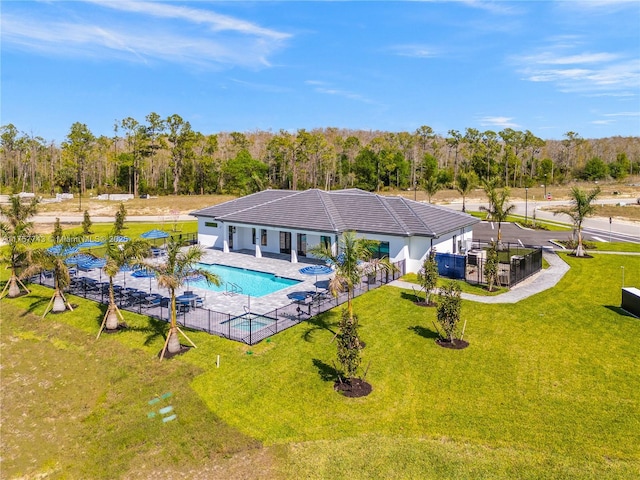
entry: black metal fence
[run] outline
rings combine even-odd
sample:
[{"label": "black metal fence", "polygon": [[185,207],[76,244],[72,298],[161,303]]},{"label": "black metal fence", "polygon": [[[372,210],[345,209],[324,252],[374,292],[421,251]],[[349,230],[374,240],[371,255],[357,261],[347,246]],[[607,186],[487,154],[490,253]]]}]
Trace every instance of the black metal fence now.
[{"label": "black metal fence", "polygon": [[[512,287],[534,274],[542,269],[542,247],[527,247],[516,244],[505,244],[498,252],[498,286]],[[466,257],[465,279],[468,283],[477,284],[487,284],[484,274],[484,268],[486,261],[486,251],[490,244],[474,242]]]},{"label": "black metal fence", "polygon": [[[177,307],[177,320],[179,325],[248,344],[253,345],[277,333],[346,302],[348,298],[346,292],[334,297],[325,290],[309,295],[302,300],[296,301],[266,313],[245,312],[244,314],[234,315],[204,308],[195,302],[189,305],[182,304]],[[161,295],[117,287],[114,296],[115,301],[120,309],[137,313],[168,322],[170,318],[170,299]],[[76,277],[71,283],[68,293],[104,304],[109,304],[109,285],[105,282],[98,282],[87,277]],[[393,264],[397,267],[394,272],[378,271],[375,275],[364,276],[353,292],[355,297],[393,281],[405,274],[405,260]],[[54,281],[51,272],[44,272],[32,278],[32,282],[53,288]]]}]

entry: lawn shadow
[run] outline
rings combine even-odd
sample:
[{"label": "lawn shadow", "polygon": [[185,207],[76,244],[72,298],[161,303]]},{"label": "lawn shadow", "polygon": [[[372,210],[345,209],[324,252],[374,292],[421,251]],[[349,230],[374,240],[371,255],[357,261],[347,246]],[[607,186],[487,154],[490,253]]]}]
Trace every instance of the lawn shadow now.
[{"label": "lawn shadow", "polygon": [[305,320],[305,323],[311,325],[303,332],[302,337],[305,341],[310,342],[312,341],[312,337],[314,332],[321,330],[325,330],[329,332],[335,337],[336,333],[333,329],[336,325],[326,320],[327,315],[321,314]]},{"label": "lawn shadow", "polygon": [[32,301],[27,309],[26,308],[21,316],[27,316],[28,314],[32,314],[36,315],[35,310],[41,307],[47,308],[46,307],[52,299],[53,293],[49,296],[45,297],[41,295],[33,295],[33,293],[30,293],[31,297]]},{"label": "lawn shadow", "polygon": [[436,339],[441,337],[438,334],[432,330],[419,325],[414,325],[416,326],[411,326],[407,328],[412,331],[418,335],[424,338],[431,339]]},{"label": "lawn shadow", "polygon": [[414,293],[410,293],[402,290],[401,294],[401,298],[405,300],[409,300],[413,302],[413,303],[417,302],[421,302],[425,301],[425,297],[419,294],[418,290]]},{"label": "lawn shadow", "polygon": [[312,361],[314,366],[318,369],[318,373],[321,379],[326,382],[334,382],[338,380],[339,376],[339,371],[332,366],[327,364],[319,359],[313,359]]},{"label": "lawn shadow", "polygon": [[606,305],[604,307],[622,316],[624,316],[634,318],[638,318],[638,317],[618,306]]}]

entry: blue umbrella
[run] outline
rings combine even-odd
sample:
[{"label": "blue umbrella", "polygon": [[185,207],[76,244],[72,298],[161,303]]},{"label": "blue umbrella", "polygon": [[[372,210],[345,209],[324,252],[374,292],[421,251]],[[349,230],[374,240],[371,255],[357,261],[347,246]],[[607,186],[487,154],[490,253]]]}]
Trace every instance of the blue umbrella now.
[{"label": "blue umbrella", "polygon": [[81,262],[78,263],[78,267],[86,270],[90,270],[96,268],[100,268],[104,267],[106,263],[106,259],[102,258],[91,258],[91,259]]},{"label": "blue umbrella", "polygon": [[334,271],[330,267],[323,265],[310,265],[312,266],[307,266],[300,269],[299,272],[306,275],[315,275],[316,279],[316,294],[317,292],[317,275],[323,275],[332,273]]},{"label": "blue umbrella", "polygon": [[161,230],[155,229],[148,231],[141,234],[140,236],[145,239],[161,239],[169,237],[168,233]]},{"label": "blue umbrella", "polygon": [[78,252],[78,247],[74,246],[54,245],[54,246],[48,248],[47,251],[55,255],[60,255],[58,254],[67,255],[71,255]]},{"label": "blue umbrella", "polygon": [[99,246],[103,246],[104,242],[98,241],[86,241],[77,245],[78,248],[91,248]]},{"label": "blue umbrella", "polygon": [[155,273],[145,268],[144,268],[133,271],[132,276],[138,278],[151,278],[155,276]]},{"label": "blue umbrella", "polygon": [[76,265],[90,260],[94,258],[87,254],[78,254],[70,257],[65,260],[65,264],[70,266],[71,265]]}]

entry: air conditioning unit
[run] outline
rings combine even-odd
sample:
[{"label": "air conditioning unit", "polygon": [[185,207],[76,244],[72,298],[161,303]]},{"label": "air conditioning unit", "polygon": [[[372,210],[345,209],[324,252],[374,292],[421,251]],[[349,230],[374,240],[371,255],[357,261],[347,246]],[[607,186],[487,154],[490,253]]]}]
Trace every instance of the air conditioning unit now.
[{"label": "air conditioning unit", "polygon": [[467,252],[467,264],[477,266],[481,264],[482,260],[486,259],[486,251],[484,250],[471,250]]}]

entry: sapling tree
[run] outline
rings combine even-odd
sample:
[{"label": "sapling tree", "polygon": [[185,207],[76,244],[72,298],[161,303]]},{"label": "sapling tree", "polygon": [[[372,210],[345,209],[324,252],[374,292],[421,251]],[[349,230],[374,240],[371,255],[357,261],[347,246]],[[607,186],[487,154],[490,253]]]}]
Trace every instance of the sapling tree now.
[{"label": "sapling tree", "polygon": [[88,235],[92,233],[91,228],[93,223],[91,220],[88,210],[85,210],[82,224],[83,234]]},{"label": "sapling tree", "polygon": [[126,208],[123,203],[120,203],[118,210],[115,215],[115,219],[113,228],[115,235],[120,235],[124,227],[124,223],[127,215]]},{"label": "sapling tree", "polygon": [[486,282],[487,282],[489,291],[492,292],[493,290],[493,286],[499,283],[498,272],[498,255],[495,244],[493,241],[487,251],[487,255],[484,263],[483,270],[484,277]]},{"label": "sapling tree", "polygon": [[64,235],[62,227],[59,218],[56,218],[54,225],[54,228],[52,234],[52,244],[57,245],[61,244]]},{"label": "sapling tree", "polygon": [[361,363],[361,345],[358,334],[358,317],[354,314],[350,317],[349,313],[347,309],[343,309],[340,324],[340,330],[337,336],[337,357],[346,378],[349,379],[356,377],[358,369]]},{"label": "sapling tree", "polygon": [[439,275],[437,262],[436,261],[436,253],[434,249],[431,249],[429,253],[424,260],[421,268],[418,272],[417,276],[420,284],[424,290],[426,296],[425,300],[427,304],[431,304],[431,297],[432,293],[436,288]]},{"label": "sapling tree", "polygon": [[445,283],[445,286],[440,289],[437,310],[437,321],[445,333],[448,341],[453,343],[456,338],[458,331],[458,325],[460,320],[461,302],[461,290],[459,285],[453,281]]}]

